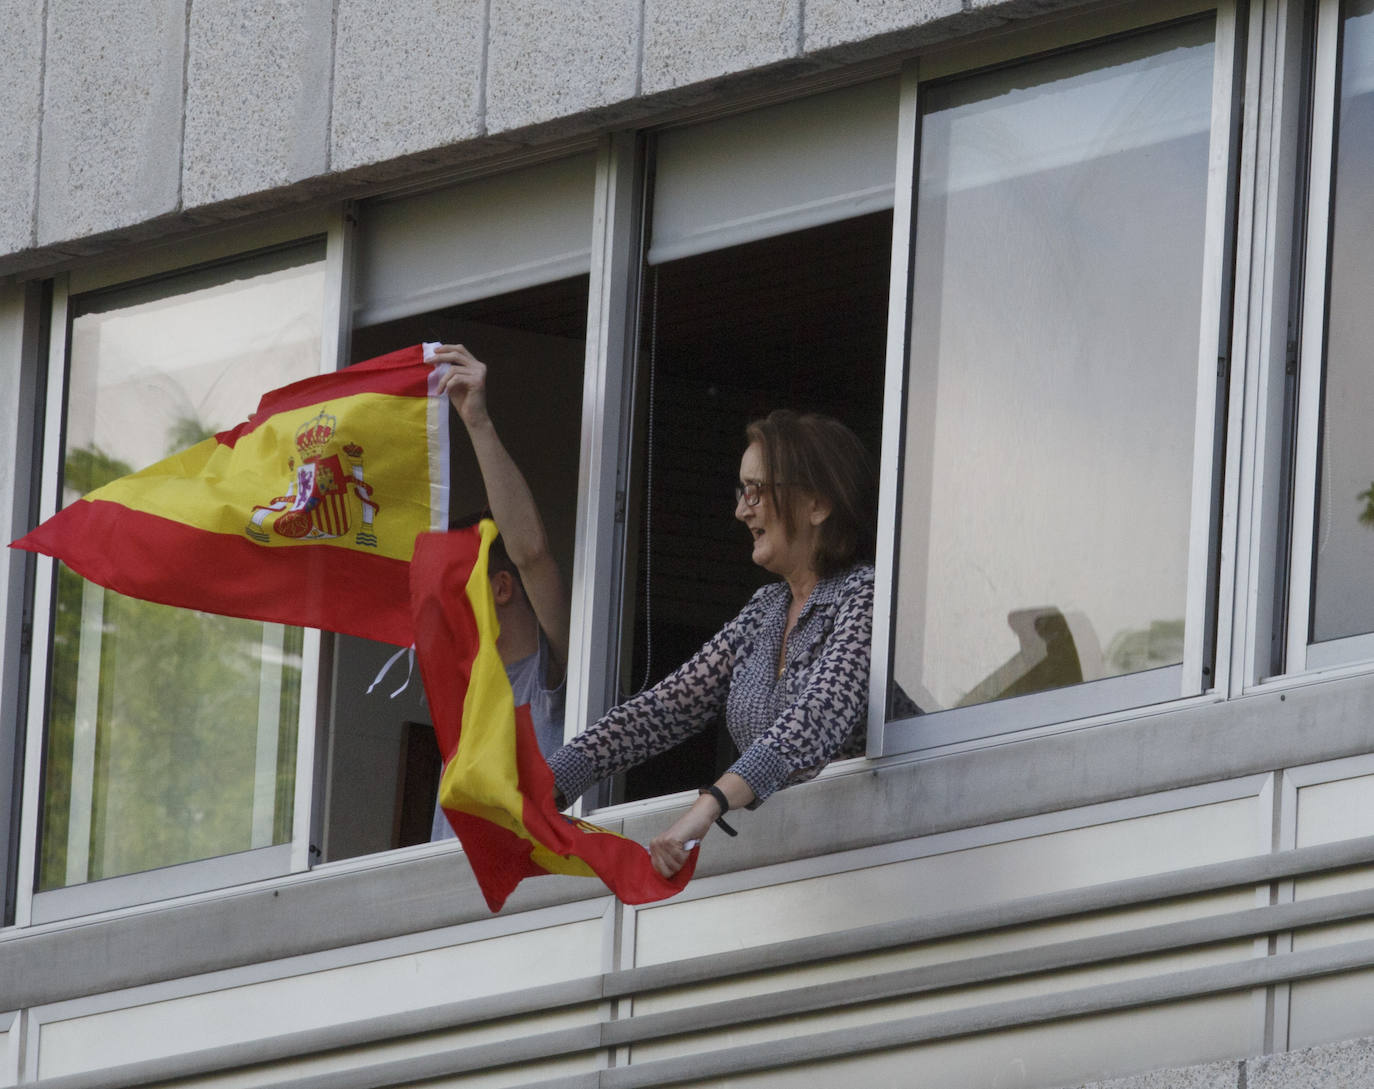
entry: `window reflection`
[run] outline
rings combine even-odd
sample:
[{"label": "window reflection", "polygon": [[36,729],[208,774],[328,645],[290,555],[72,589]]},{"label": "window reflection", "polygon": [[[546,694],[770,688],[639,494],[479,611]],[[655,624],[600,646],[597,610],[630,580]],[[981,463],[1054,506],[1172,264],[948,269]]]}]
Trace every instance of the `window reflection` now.
[{"label": "window reflection", "polygon": [[1349,3],[1343,25],[1342,65],[1331,233],[1331,250],[1318,508],[1314,538],[1313,643],[1374,631],[1374,473],[1374,430],[1370,426],[1370,406],[1374,404],[1374,370],[1369,363],[1369,345],[1374,342],[1374,313],[1368,303],[1368,285],[1374,278],[1374,248],[1370,225],[1374,222],[1374,2]]},{"label": "window reflection", "polygon": [[893,679],[926,711],[985,702],[1180,663],[1185,614],[1213,61],[1210,19],[923,89],[910,363],[894,626]]},{"label": "window reflection", "polygon": [[[44,775],[40,891],[283,842],[291,836],[302,643],[300,630],[176,609],[120,596],[59,567]],[[65,502],[243,420],[264,391],[319,372],[324,280],[322,246],[311,245],[248,262],[74,301],[64,464]]]}]

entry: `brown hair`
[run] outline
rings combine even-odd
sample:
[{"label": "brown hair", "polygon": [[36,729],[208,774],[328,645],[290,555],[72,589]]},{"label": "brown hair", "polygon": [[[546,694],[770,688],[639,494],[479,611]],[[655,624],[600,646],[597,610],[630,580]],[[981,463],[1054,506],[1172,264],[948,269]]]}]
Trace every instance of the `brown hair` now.
[{"label": "brown hair", "polygon": [[850,429],[830,416],[779,409],[746,427],[746,439],[761,446],[770,500],[778,512],[789,535],[796,534],[796,496],[787,497],[780,485],[806,491],[829,505],[832,511],[820,527],[813,564],[820,577],[831,577],[858,562],[872,562],[876,541],[877,476],[866,447]]}]

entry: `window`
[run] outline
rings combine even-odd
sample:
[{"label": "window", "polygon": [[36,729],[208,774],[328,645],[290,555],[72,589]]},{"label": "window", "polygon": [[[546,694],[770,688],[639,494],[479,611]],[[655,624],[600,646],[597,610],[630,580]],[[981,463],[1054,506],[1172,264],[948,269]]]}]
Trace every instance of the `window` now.
[{"label": "window", "polygon": [[[354,330],[352,353],[354,362],[427,339],[464,344],[489,366],[489,407],[505,444],[529,482],[566,582],[572,579],[581,413],[575,410],[581,399],[587,306],[587,277],[582,275]],[[319,844],[324,862],[428,842],[441,769],[430,716],[417,672],[403,692],[391,699],[406,671],[402,667],[368,694],[368,684],[397,648],[351,637],[334,638],[334,668],[327,761],[324,773],[328,791]],[[458,518],[481,511],[487,504],[478,468],[461,423],[451,421],[451,510]]]},{"label": "window", "polygon": [[1374,443],[1368,417],[1374,398],[1374,376],[1368,364],[1368,346],[1374,334],[1367,296],[1374,269],[1367,229],[1374,210],[1374,3],[1363,1],[1325,4],[1319,8],[1304,327],[1295,486],[1293,567],[1287,664],[1289,673],[1374,658],[1374,587],[1368,575],[1374,562]]},{"label": "window", "polygon": [[[426,340],[464,344],[489,366],[488,404],[503,441],[530,484],[566,582],[573,579],[591,232],[597,156],[585,154],[443,189],[388,197],[359,206],[358,278],[349,361],[359,361]],[[401,692],[405,668],[396,668],[369,694],[366,689],[397,648],[352,637],[334,637],[329,721],[321,774],[325,789],[314,838],[322,861],[329,862],[429,842],[440,770],[432,723],[417,671]],[[475,458],[457,414],[451,424],[450,511],[459,519],[488,505]]]},{"label": "window", "polygon": [[[168,608],[106,591],[58,565],[53,597],[51,667],[43,744],[39,850],[34,883],[40,905],[46,892],[288,844],[293,835],[297,735],[302,688],[314,675],[303,659],[303,633],[296,629]],[[262,391],[317,373],[321,362],[325,267],[322,241],[121,288],[72,296],[67,307],[67,383],[60,470],[63,503],[222,430],[251,414]],[[284,872],[287,859],[275,855],[254,865]]]},{"label": "window", "polygon": [[926,714],[888,733],[888,748],[932,745],[1196,693],[1210,685],[1210,573],[1215,569],[1214,523],[1220,504],[1214,449],[1223,435],[1217,366],[1221,306],[1218,282],[1225,178],[1208,167],[1229,126],[1213,95],[1219,66],[1213,19],[1204,18],[1003,67],[921,85],[909,336],[892,611],[889,719],[908,718],[907,696]]},{"label": "window", "polygon": [[[628,480],[619,699],[655,682],[679,666],[745,605],[754,589],[771,577],[751,563],[746,534],[733,517],[734,491],[747,423],[777,407],[822,411],[847,423],[877,456],[882,416],[882,382],[891,244],[899,81],[884,79],[657,134],[653,145],[648,240],[643,274],[634,396],[634,434]],[[711,781],[735,759],[723,722],[628,773],[612,795],[617,801],[650,797]]]}]

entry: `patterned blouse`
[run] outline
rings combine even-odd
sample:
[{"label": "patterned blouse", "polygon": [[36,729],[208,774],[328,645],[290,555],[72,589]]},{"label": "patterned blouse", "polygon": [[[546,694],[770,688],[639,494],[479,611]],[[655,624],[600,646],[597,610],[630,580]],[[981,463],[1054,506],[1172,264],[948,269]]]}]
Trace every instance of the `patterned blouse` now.
[{"label": "patterned blouse", "polygon": [[573,801],[602,778],[630,768],[704,729],[724,711],[728,728],[741,755],[729,770],[744,778],[760,803],[778,789],[814,778],[833,757],[862,754],[866,730],[873,595],[873,567],[862,564],[816,584],[787,642],[785,664],[780,674],[777,665],[792,593],[784,581],[761,587],[741,612],[675,673],[620,705],[558,751],[548,760],[563,798]]}]

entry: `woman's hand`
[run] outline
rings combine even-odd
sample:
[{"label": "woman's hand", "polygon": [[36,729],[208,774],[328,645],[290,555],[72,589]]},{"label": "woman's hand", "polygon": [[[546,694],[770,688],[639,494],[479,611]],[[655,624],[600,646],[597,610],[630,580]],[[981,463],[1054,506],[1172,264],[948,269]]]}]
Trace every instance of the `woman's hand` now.
[{"label": "woman's hand", "polygon": [[[710,793],[702,793],[686,813],[665,832],[651,841],[649,849],[652,863],[659,874],[670,879],[682,868],[690,854],[687,843],[702,840],[717,818],[724,816],[719,803]],[[755,793],[745,780],[736,773],[727,771],[714,784],[725,797],[731,810],[746,806],[755,801]]]},{"label": "woman's hand", "polygon": [[466,426],[470,428],[487,420],[486,392],[487,367],[462,345],[441,345],[432,355],[433,363],[450,363],[450,370],[438,383],[438,393],[447,395]]},{"label": "woman's hand", "polygon": [[671,878],[679,872],[690,856],[686,843],[702,840],[719,814],[719,806],[710,795],[702,795],[692,807],[667,830],[652,840],[649,847],[650,858],[656,871],[665,878]]}]

